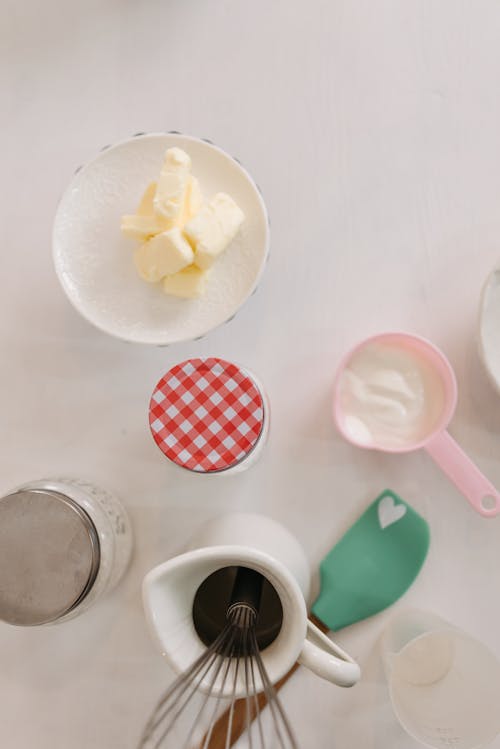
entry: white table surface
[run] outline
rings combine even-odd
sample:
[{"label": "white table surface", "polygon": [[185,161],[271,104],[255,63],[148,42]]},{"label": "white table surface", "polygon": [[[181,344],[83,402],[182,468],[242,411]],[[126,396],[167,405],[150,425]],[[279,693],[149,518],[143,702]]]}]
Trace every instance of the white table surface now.
[{"label": "white table surface", "polygon": [[[392,487],[428,519],[432,532],[431,550],[424,570],[397,609],[413,605],[434,610],[482,639],[499,655],[499,522],[478,517],[425,455],[391,456],[360,451],[344,443],[331,426],[330,414],[331,380],[342,352],[364,336],[388,329],[406,329],[429,337],[449,355],[459,381],[459,405],[450,430],[493,481],[500,485],[500,399],[488,385],[477,358],[475,334],[479,294],[486,275],[500,256],[500,4],[495,0],[303,0],[142,0],[33,1],[3,0],[0,30],[0,61],[2,137],[0,223],[2,255],[1,334],[1,490],[42,475],[67,474],[89,478],[117,492],[129,509],[136,532],[136,553],[129,574],[117,591],[87,614],[63,626],[26,630],[0,625],[0,744],[15,749],[133,749],[149,708],[172,677],[145,630],[139,587],[146,570],[176,553],[204,520],[229,510],[259,510],[284,522],[302,541],[313,568],[370,500],[386,487]],[[200,341],[166,349],[129,346],[103,335],[78,317],[59,288],[51,262],[51,226],[58,199],[75,168],[93,157],[101,147],[137,132],[173,129],[210,138],[241,159],[262,187],[272,221],[272,258],[260,289],[234,321]],[[210,354],[231,358],[252,368],[264,381],[272,402],[272,434],[263,460],[245,474],[223,480],[184,476],[170,470],[148,434],[146,411],[151,388],[168,367],[187,356]],[[331,687],[301,670],[282,692],[303,747],[406,749],[415,746],[392,717],[374,648],[390,612],[340,632],[336,637],[364,666],[364,681],[352,691]]]}]

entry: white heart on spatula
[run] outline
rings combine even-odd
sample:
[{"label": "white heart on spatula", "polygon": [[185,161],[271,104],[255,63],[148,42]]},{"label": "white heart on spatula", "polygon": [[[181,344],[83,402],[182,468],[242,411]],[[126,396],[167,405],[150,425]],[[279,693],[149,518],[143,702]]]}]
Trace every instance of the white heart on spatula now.
[{"label": "white heart on spatula", "polygon": [[405,514],[408,508],[403,504],[396,504],[391,496],[386,496],[381,499],[378,505],[378,518],[382,530],[386,528],[401,519]]}]

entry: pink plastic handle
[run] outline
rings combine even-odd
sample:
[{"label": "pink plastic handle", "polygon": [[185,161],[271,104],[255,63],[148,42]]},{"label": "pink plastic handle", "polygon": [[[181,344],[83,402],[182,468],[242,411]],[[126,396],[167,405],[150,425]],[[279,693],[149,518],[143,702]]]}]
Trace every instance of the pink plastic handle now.
[{"label": "pink plastic handle", "polygon": [[484,517],[495,517],[500,511],[500,494],[447,432],[443,431],[435,435],[424,447],[437,464],[465,497],[476,511]]}]

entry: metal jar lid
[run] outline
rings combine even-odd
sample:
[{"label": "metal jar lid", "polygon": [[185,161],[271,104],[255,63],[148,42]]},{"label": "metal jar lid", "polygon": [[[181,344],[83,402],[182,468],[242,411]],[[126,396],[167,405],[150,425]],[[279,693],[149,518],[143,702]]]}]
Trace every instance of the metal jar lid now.
[{"label": "metal jar lid", "polygon": [[74,609],[85,598],[95,581],[99,569],[100,557],[99,538],[93,522],[84,510],[70,498],[58,492],[38,489],[23,489],[0,498],[0,620],[16,625],[32,626],[56,621]]},{"label": "metal jar lid", "polygon": [[237,465],[251,454],[263,432],[265,418],[264,399],[255,380],[250,373],[234,364],[218,358],[209,357],[186,360],[170,369],[157,384],[150,400],[149,420],[152,437],[164,455],[179,466],[198,473],[212,473],[227,470]]}]

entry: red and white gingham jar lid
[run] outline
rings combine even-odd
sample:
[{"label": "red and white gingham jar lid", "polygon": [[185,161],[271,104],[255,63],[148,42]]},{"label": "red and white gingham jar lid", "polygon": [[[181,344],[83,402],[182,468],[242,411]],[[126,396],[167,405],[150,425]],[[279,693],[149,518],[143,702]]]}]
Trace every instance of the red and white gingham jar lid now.
[{"label": "red and white gingham jar lid", "polygon": [[264,395],[251,374],[236,365],[218,358],[197,358],[187,360],[173,367],[158,381],[151,398],[149,412],[149,423],[154,440],[166,457],[181,467],[200,473],[212,473],[227,470],[239,464],[253,452],[263,433],[266,415]]}]

